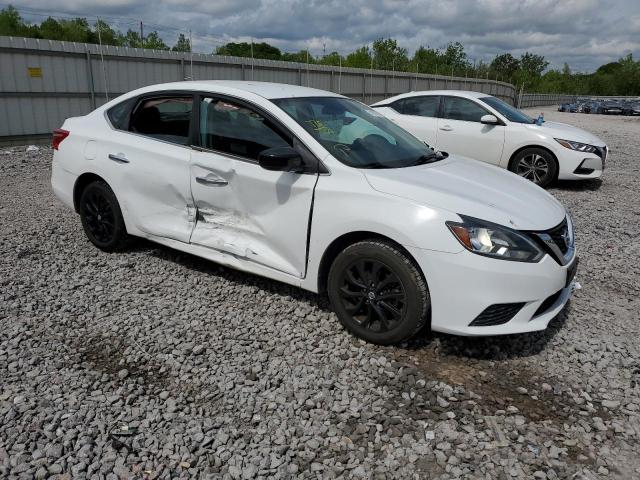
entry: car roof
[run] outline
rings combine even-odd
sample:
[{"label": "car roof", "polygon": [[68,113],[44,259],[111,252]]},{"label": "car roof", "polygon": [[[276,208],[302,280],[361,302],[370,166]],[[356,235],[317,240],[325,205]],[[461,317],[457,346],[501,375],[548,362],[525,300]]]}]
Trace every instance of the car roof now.
[{"label": "car roof", "polygon": [[458,90],[429,90],[425,91],[414,91],[394,96],[372,104],[372,106],[379,106],[386,105],[391,102],[404,98],[408,98],[418,96],[433,96],[442,95],[455,96],[467,98],[483,98],[491,95],[484,93],[472,91]]},{"label": "car roof", "polygon": [[167,83],[147,86],[137,91],[139,93],[148,93],[166,90],[177,90],[212,91],[220,93],[233,93],[248,92],[269,99],[284,98],[307,97],[344,97],[335,93],[308,87],[286,84],[266,82],[250,81],[216,80],[198,80],[196,81],[186,81]]}]

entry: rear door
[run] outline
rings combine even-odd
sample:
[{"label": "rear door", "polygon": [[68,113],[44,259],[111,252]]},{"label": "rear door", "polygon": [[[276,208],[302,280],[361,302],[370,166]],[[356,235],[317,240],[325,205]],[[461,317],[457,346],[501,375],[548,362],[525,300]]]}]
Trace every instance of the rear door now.
[{"label": "rear door", "polygon": [[189,171],[193,97],[190,93],[163,93],[152,95],[147,95],[134,101],[130,109],[113,107],[108,113],[112,128],[108,138],[102,139],[96,147],[100,160],[109,164],[110,181],[127,217],[137,229],[146,234],[188,242],[193,225],[194,211],[190,188]]},{"label": "rear door", "polygon": [[[310,153],[278,124],[254,106],[240,100],[211,95],[199,97],[199,131],[197,140],[198,150],[193,152],[190,170],[191,188],[197,211],[197,218],[190,242],[214,249],[302,278],[306,270],[307,236],[314,188],[317,180],[317,165]],[[300,150],[309,165],[308,173],[300,173],[269,171],[260,167],[257,161],[259,153],[267,148],[293,146]]]},{"label": "rear door", "polygon": [[438,126],[437,149],[448,153],[460,155],[498,165],[501,159],[505,136],[505,127],[501,125],[485,125],[480,122],[481,117],[491,113],[483,107],[470,99],[451,96],[443,97],[441,118],[438,119]]},{"label": "rear door", "polygon": [[440,96],[434,95],[416,96],[404,98],[396,101],[390,106],[396,113],[392,112],[389,116],[390,119],[422,141],[433,147],[437,146],[438,124],[437,118],[440,100]]}]

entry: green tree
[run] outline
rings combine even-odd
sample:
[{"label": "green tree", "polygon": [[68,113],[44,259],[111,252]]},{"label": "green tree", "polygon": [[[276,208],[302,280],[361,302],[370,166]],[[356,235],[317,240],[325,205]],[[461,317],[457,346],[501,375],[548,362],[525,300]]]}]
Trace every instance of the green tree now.
[{"label": "green tree", "polygon": [[153,31],[146,35],[142,43],[142,48],[158,50],[169,50],[169,47],[167,46],[159,35],[157,31]]},{"label": "green tree", "polygon": [[[441,62],[440,53],[437,49],[421,46],[414,52],[414,55],[407,69],[415,73],[416,65],[418,66],[418,71],[422,73],[436,73],[438,62]],[[441,73],[441,69],[439,73]]]},{"label": "green tree", "polygon": [[[93,43],[100,41],[105,45],[112,45],[119,46],[123,45],[124,41],[123,36],[119,31],[115,30],[109,25],[101,19],[95,22],[93,30]],[[100,35],[98,37],[98,31]]]},{"label": "green tree", "polygon": [[442,61],[447,67],[447,71],[442,73],[448,73],[452,70],[455,73],[463,72],[468,66],[467,56],[464,50],[464,46],[459,42],[454,42],[448,44],[441,56]]},{"label": "green tree", "polygon": [[365,45],[359,48],[355,51],[347,55],[346,60],[346,66],[353,68],[371,68],[371,52],[368,46]]},{"label": "green tree", "polygon": [[253,58],[258,58],[276,60],[281,60],[281,51],[276,47],[265,42],[259,43],[253,43],[253,48],[251,43],[245,42],[231,42],[216,48],[215,54],[222,55],[242,57],[251,57],[253,52]]},{"label": "green tree", "polygon": [[395,39],[387,38],[388,39],[379,38],[373,42],[372,48],[374,63],[374,68],[385,70],[391,70],[402,71],[407,69],[409,64],[407,53],[407,49],[399,47]]},{"label": "green tree", "polygon": [[316,63],[315,58],[306,50],[300,50],[300,51],[293,53],[286,52],[282,53],[281,59],[284,61],[313,64]]},{"label": "green tree", "polygon": [[496,56],[491,63],[490,66],[491,71],[495,74],[497,74],[501,77],[506,81],[510,81],[515,73],[520,68],[520,64],[519,60],[514,57],[509,53],[505,53]]},{"label": "green tree", "polygon": [[182,33],[180,33],[175,45],[171,48],[172,51],[183,52],[189,52],[191,51],[191,47],[190,40]]},{"label": "green tree", "polygon": [[319,59],[318,63],[324,65],[332,65],[334,66],[345,65],[346,61],[337,51],[334,51],[322,57],[324,58]]},{"label": "green tree", "polygon": [[11,5],[9,5],[0,11],[0,35],[5,36],[39,37],[37,26],[33,26],[26,24],[16,9]]}]

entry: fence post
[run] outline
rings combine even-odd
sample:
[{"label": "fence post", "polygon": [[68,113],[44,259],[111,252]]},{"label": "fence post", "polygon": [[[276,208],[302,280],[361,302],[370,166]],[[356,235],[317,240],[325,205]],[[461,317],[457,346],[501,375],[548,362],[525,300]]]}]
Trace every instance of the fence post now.
[{"label": "fence post", "polygon": [[302,86],[303,82],[302,81],[302,68],[299,67],[298,70],[298,85]]},{"label": "fence post", "polygon": [[384,91],[384,97],[385,99],[388,98],[388,85],[389,79],[388,74],[385,74]]},{"label": "fence post", "polygon": [[363,99],[363,103],[366,103],[366,70],[363,74],[363,90],[362,95]]},{"label": "fence post", "polygon": [[93,75],[91,57],[90,50],[88,49],[86,50],[87,80],[89,88],[90,103],[92,110],[96,108],[95,95],[95,91]]},{"label": "fence post", "polygon": [[244,59],[241,63],[241,77],[243,81],[246,80],[246,65],[244,61]]},{"label": "fence post", "polygon": [[334,72],[333,68],[331,68],[330,73],[331,74],[330,79],[330,91],[335,92],[335,85]]},{"label": "fence post", "polygon": [[181,74],[182,78],[181,79],[183,82],[186,78],[186,74],[184,58],[181,58],[180,60]]}]

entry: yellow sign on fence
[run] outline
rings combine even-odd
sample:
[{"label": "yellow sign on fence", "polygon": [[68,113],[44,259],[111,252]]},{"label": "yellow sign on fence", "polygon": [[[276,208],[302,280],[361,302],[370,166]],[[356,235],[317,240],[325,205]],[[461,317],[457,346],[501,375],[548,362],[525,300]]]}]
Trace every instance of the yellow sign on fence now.
[{"label": "yellow sign on fence", "polygon": [[40,67],[28,67],[28,71],[29,77],[36,78],[42,78],[42,68]]}]

